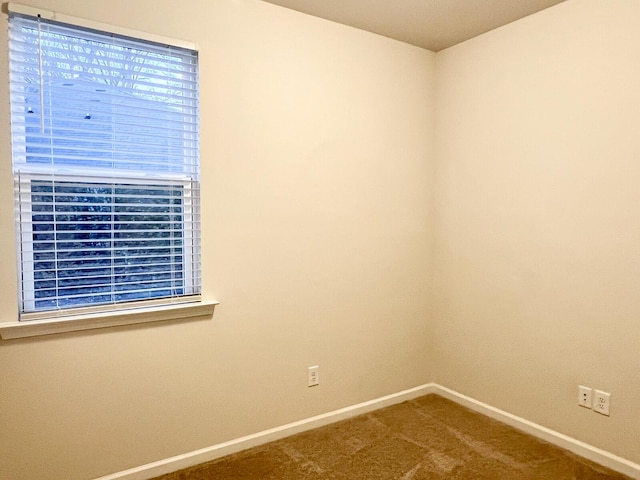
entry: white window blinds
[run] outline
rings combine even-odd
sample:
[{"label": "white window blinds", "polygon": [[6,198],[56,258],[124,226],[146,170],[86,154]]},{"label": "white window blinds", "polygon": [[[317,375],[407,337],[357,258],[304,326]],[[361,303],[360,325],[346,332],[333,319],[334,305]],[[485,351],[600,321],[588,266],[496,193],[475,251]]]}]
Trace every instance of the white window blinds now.
[{"label": "white window blinds", "polygon": [[12,13],[9,34],[12,147],[17,215],[21,294],[20,304],[22,313],[63,311],[85,307],[112,308],[146,300],[165,303],[195,299],[200,292],[199,171],[197,52],[190,50]]}]

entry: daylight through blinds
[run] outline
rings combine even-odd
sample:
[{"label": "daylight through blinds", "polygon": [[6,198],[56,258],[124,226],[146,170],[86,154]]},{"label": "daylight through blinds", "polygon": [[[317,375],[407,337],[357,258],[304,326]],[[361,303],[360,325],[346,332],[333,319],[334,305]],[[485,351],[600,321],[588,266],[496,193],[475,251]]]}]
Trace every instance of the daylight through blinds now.
[{"label": "daylight through blinds", "polygon": [[10,81],[12,128],[12,145],[20,254],[21,312],[38,312],[163,299],[172,303],[200,294],[199,169],[197,52],[25,16],[10,14]]}]

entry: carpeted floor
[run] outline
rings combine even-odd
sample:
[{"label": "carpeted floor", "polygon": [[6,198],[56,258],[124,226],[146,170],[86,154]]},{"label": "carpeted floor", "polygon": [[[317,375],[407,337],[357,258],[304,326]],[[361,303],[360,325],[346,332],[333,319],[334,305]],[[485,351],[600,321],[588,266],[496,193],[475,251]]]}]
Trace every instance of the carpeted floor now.
[{"label": "carpeted floor", "polygon": [[467,409],[436,395],[429,395],[290,437],[203,464],[159,477],[154,480],[355,480],[359,479],[410,480],[620,480],[628,478]]}]

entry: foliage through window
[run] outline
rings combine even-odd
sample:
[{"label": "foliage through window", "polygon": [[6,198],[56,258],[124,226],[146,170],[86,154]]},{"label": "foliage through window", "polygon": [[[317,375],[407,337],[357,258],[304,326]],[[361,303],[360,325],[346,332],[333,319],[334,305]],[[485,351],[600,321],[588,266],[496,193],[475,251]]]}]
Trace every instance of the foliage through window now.
[{"label": "foliage through window", "polygon": [[145,300],[172,302],[198,298],[200,288],[199,180],[197,51],[151,42],[12,13],[10,17],[10,70],[13,156],[21,289],[20,310],[25,318],[72,308],[87,307],[114,308]]}]

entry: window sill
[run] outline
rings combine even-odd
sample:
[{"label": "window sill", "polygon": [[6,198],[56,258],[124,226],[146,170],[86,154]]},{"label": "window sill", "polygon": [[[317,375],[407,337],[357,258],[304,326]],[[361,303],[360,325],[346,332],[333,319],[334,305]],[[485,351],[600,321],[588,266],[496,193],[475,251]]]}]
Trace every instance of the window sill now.
[{"label": "window sill", "polygon": [[212,316],[215,306],[220,302],[212,301],[177,304],[159,307],[150,307],[119,311],[88,314],[50,319],[0,323],[0,339],[6,340],[76,331],[87,330],[110,327],[180,319],[207,316]]}]

